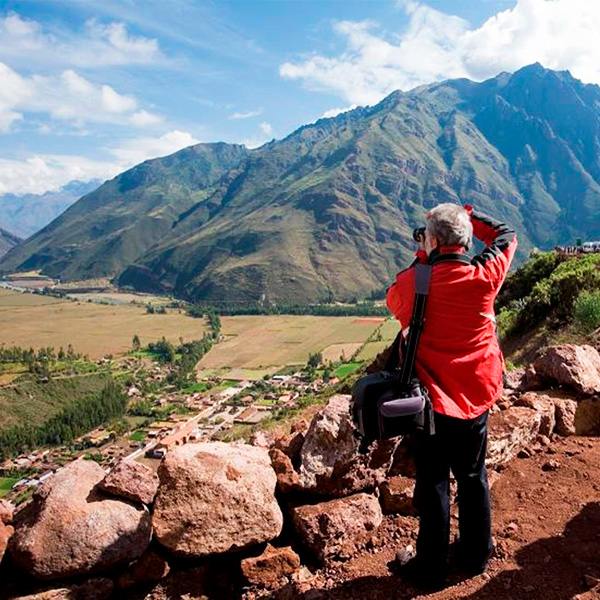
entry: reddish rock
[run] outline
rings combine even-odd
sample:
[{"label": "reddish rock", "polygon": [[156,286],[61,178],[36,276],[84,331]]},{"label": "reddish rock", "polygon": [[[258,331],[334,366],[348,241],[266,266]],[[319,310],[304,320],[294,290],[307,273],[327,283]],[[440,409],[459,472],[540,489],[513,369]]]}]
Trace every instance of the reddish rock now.
[{"label": "reddish rock", "polygon": [[17,514],[15,521],[15,532],[11,541],[10,550],[15,562],[39,579],[53,579],[96,572],[130,562],[141,556],[148,546],[151,538],[151,521],[148,511],[126,502],[106,497],[95,489],[106,473],[94,461],[77,460],[63,468],[38,488],[31,503]]},{"label": "reddish rock", "polygon": [[15,508],[13,504],[3,499],[0,499],[0,521],[6,524],[10,524],[13,520],[14,512]]},{"label": "reddish rock", "polygon": [[515,458],[520,451],[534,443],[540,430],[541,414],[532,408],[512,406],[510,409],[492,414],[489,419],[488,436],[488,450],[486,463],[489,468],[502,467]]},{"label": "reddish rock", "polygon": [[383,518],[379,501],[374,496],[362,493],[317,504],[298,507],[292,510],[294,524],[304,544],[323,562],[335,559],[345,559],[349,558],[365,547],[368,542],[372,539]]},{"label": "reddish rock", "polygon": [[571,399],[553,398],[554,405],[556,410],[555,414],[556,420],[556,432],[560,435],[565,436],[576,435],[575,418],[578,406],[577,402]]},{"label": "reddish rock", "polygon": [[600,397],[592,397],[586,398],[578,402],[575,417],[575,429],[576,435],[585,436],[595,436],[600,435]]},{"label": "reddish rock", "polygon": [[45,590],[24,596],[11,599],[13,600],[106,600],[112,593],[114,586],[112,580],[105,578],[95,578],[87,581],[80,585]]},{"label": "reddish rock", "polygon": [[273,444],[273,447],[278,449],[288,456],[293,461],[298,461],[300,457],[300,453],[305,439],[305,431],[296,431],[298,432],[288,434],[280,437],[275,440]]},{"label": "reddish rock", "polygon": [[515,368],[517,369],[512,369],[506,372],[505,387],[511,390],[515,390],[519,391],[523,390],[525,385],[526,371],[524,368]]},{"label": "reddish rock", "polygon": [[380,492],[380,500],[382,508],[384,514],[393,514],[395,513],[408,516],[415,516],[417,512],[413,502],[414,495],[415,481],[407,477],[398,476],[390,478],[382,483],[379,488]]},{"label": "reddish rock", "polygon": [[274,495],[277,479],[266,450],[243,444],[212,443],[192,443],[177,447],[170,451],[160,465],[158,472],[160,483],[154,505],[153,522],[156,539],[175,555],[197,557],[237,550],[274,539],[282,532],[283,516]]},{"label": "reddish rock", "polygon": [[291,547],[275,548],[269,544],[265,550],[260,556],[247,558],[241,561],[241,569],[244,576],[250,584],[268,588],[275,586],[284,576],[288,576],[295,572],[300,568],[301,564],[299,556],[293,551]]},{"label": "reddish rock", "polygon": [[306,491],[323,495],[337,497],[376,487],[387,476],[395,450],[400,440],[391,440],[380,444],[376,442],[367,454],[359,453],[359,441],[355,434],[355,429],[350,416],[350,396],[338,395],[331,398],[327,405],[315,415],[307,432],[300,454],[300,462],[298,470],[300,486]]},{"label": "reddish rock", "polygon": [[253,433],[249,441],[250,445],[261,448],[265,449],[269,449],[274,443],[274,439],[272,435],[266,432],[262,431],[258,431]]},{"label": "reddish rock", "polygon": [[7,548],[10,539],[14,533],[14,529],[11,525],[5,524],[0,520],[0,563],[1,563]]},{"label": "reddish rock", "polygon": [[291,459],[278,448],[274,447],[270,449],[269,454],[272,466],[277,476],[277,483],[279,488],[282,493],[286,494],[300,490],[299,478],[297,473],[294,469]]},{"label": "reddish rock", "polygon": [[120,575],[117,581],[117,586],[122,589],[127,588],[140,583],[153,582],[159,581],[167,576],[170,571],[170,567],[166,559],[153,551],[149,550],[137,561],[131,564],[124,573]]},{"label": "reddish rock", "polygon": [[522,406],[534,409],[540,413],[541,418],[539,435],[550,436],[554,431],[556,423],[556,419],[555,414],[556,412],[554,403],[548,395],[540,395],[534,392],[527,392],[519,397],[514,404],[516,406]]},{"label": "reddish rock", "polygon": [[99,483],[99,489],[113,495],[144,504],[152,504],[158,488],[158,477],[150,468],[145,465],[129,460],[123,460]]},{"label": "reddish rock", "polygon": [[537,375],[545,381],[569,387],[578,392],[588,395],[600,393],[600,355],[596,349],[588,345],[582,345],[564,344],[546,349],[541,356],[534,361],[533,366]]}]

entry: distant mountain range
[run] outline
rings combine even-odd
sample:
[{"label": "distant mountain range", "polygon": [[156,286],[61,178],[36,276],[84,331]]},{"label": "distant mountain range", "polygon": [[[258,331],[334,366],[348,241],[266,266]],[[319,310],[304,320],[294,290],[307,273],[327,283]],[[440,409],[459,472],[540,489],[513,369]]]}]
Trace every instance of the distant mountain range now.
[{"label": "distant mountain range", "polygon": [[357,109],[301,128],[284,139],[253,150],[226,144],[199,144],[165,158],[146,161],[85,196],[44,229],[8,253],[0,263],[1,270],[42,269],[46,274],[66,280],[113,276],[119,284],[141,290],[173,293],[184,298],[240,301],[264,298],[295,303],[366,296],[388,285],[396,271],[408,263],[414,249],[410,230],[421,223],[426,210],[440,202],[467,202],[514,225],[519,234],[521,259],[535,246],[546,247],[582,238],[600,239],[600,87],[575,80],[569,73],[547,70],[537,64],[479,83],[463,79],[423,86],[406,93],[395,92],[374,107]]},{"label": "distant mountain range", "polygon": [[41,229],[57,217],[81,197],[99,187],[103,181],[97,180],[87,182],[73,181],[56,191],[42,194],[30,194],[20,195],[8,194],[0,195],[0,225],[22,238],[26,239]]},{"label": "distant mountain range", "polygon": [[20,238],[5,230],[0,228],[0,257],[4,256],[6,253],[22,241]]}]

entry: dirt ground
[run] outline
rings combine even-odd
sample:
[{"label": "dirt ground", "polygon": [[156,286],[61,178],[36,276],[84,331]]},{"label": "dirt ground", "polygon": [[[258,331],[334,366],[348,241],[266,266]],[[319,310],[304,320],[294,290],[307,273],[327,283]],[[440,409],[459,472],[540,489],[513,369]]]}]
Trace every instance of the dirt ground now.
[{"label": "dirt ground", "polygon": [[[594,588],[594,578],[600,579],[600,440],[596,438],[565,438],[553,443],[547,451],[528,458],[514,460],[495,483],[492,490],[494,535],[497,549],[486,574],[464,580],[451,566],[448,587],[436,593],[424,593],[407,585],[391,573],[389,566],[396,550],[414,542],[416,519],[404,517],[387,517],[380,530],[375,548],[333,569],[317,572],[314,588],[303,593],[285,596],[286,600],[384,600],[417,598],[431,600],[533,600],[600,599],[600,587]],[[555,470],[547,470],[549,461],[554,461]]]}]

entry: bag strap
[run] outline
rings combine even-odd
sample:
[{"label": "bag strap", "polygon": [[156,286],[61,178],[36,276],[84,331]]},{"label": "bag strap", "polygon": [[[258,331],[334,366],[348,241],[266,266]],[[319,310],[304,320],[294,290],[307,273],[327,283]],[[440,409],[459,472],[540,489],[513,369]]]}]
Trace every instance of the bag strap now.
[{"label": "bag strap", "polygon": [[414,367],[418,345],[423,324],[426,305],[432,269],[432,265],[419,263],[415,267],[415,297],[408,338],[406,344],[406,351],[403,361],[401,370],[400,383],[402,387],[407,386],[411,379]]}]

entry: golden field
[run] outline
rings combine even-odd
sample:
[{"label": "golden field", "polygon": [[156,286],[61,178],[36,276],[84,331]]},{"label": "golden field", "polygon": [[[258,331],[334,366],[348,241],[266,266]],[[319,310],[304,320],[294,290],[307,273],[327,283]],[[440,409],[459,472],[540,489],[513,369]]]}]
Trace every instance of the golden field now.
[{"label": "golden field", "polygon": [[80,302],[0,289],[0,340],[4,345],[37,348],[51,346],[57,348],[72,345],[76,351],[97,359],[109,354],[121,354],[130,350],[133,336],[137,333],[143,345],[159,339],[163,336],[176,343],[181,336],[185,341],[200,338],[207,329],[203,319],[195,319],[171,310],[166,314],[146,314],[145,308],[140,306],[111,306],[88,302]]}]

